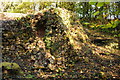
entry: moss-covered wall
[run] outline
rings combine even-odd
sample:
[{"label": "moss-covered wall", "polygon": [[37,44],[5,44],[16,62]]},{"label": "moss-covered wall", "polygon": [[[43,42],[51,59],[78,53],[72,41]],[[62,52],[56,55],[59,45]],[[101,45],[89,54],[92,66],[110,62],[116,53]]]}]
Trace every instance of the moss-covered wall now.
[{"label": "moss-covered wall", "polygon": [[[54,8],[52,9],[45,9],[39,12],[44,15],[41,16],[43,17],[40,17],[36,23],[41,23],[45,22],[44,27],[46,28],[45,31],[45,36],[43,40],[44,40],[45,44],[47,50],[50,50],[50,52],[53,56],[57,58],[60,57],[66,57],[64,56],[68,57],[68,55],[71,55],[71,57],[75,57],[72,55],[76,55],[76,57],[79,52],[79,54],[81,53],[85,53],[81,51],[83,46],[84,47],[85,47],[84,43],[89,43],[89,39],[81,24],[79,23],[79,19],[77,19],[77,15],[74,13],[72,13],[72,12],[62,8]],[[40,29],[43,25],[39,26],[38,25],[36,29]]]},{"label": "moss-covered wall", "polygon": [[[59,63],[59,65],[63,65],[63,63],[65,63],[73,61],[73,62],[79,60],[79,55],[89,53],[90,51],[89,47],[87,44],[89,43],[89,39],[86,33],[83,28],[79,22],[79,19],[77,19],[77,15],[74,13],[72,13],[72,12],[62,8],[54,8],[50,9],[45,9],[33,15],[28,15],[25,17],[19,18],[17,19],[15,24],[11,24],[10,22],[9,26],[5,28],[11,28],[9,29],[4,29],[3,38],[3,42],[4,48],[2,51],[6,58],[4,57],[5,61],[9,60],[8,58],[7,60],[7,56],[10,55],[10,60],[15,60],[14,59],[14,57],[18,57],[18,58],[22,56],[27,57],[27,60],[30,61],[32,60],[34,62],[34,66],[31,63],[29,66],[30,68],[30,65],[34,67],[38,66],[39,68],[40,64],[42,67],[49,64],[52,65],[56,65],[56,68]],[[26,61],[25,59],[24,63]],[[38,36],[41,35],[43,36]]]}]

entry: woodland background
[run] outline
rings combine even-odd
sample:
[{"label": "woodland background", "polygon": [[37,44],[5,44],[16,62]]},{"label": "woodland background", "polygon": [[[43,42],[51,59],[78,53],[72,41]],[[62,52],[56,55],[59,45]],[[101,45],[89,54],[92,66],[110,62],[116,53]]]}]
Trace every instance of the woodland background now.
[{"label": "woodland background", "polygon": [[[56,78],[76,78],[74,79],[83,78],[90,78],[88,79],[97,78],[102,80],[105,79],[119,78],[120,72],[120,2],[63,2],[24,2],[20,2],[0,2],[0,20],[2,24],[3,29],[2,36],[2,53],[3,61],[0,66],[3,70],[3,79],[26,78]],[[17,17],[13,18],[17,14],[27,15],[22,17],[17,15]],[[15,13],[13,16],[13,14],[8,17],[6,13]]]}]

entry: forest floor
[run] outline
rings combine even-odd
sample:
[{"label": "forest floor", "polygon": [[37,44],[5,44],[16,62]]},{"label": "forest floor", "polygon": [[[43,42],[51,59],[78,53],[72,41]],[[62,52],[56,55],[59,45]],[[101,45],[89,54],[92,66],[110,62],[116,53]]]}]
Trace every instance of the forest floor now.
[{"label": "forest floor", "polygon": [[[36,66],[32,63],[37,59],[37,55],[33,54],[27,54],[23,53],[19,54],[12,54],[12,51],[11,54],[6,54],[8,53],[3,52],[4,54],[2,55],[3,59],[3,62],[13,62],[18,63],[24,73],[24,78],[66,78],[64,79],[71,78],[76,78],[74,79],[82,78],[86,78],[90,79],[95,78],[99,78],[103,79],[108,78],[106,79],[115,78],[119,78],[120,80],[120,50],[116,49],[117,40],[118,39],[104,33],[99,32],[95,30],[91,30],[86,28],[85,29],[88,33],[89,34],[93,34],[90,36],[92,44],[89,46],[93,49],[93,53],[84,55],[83,56],[79,56],[80,59],[77,61],[73,63],[72,62],[67,66],[66,66],[67,68],[62,71],[58,72],[56,71],[46,70],[34,69],[31,67]],[[6,18],[2,17],[1,19],[1,23],[3,20],[3,22],[9,20],[13,20],[15,19]],[[42,42],[41,45],[43,44],[44,46],[44,43],[41,38],[38,38],[37,40]],[[5,75],[4,74],[4,78],[10,78]],[[2,43],[7,44],[7,40],[5,43],[5,41]],[[11,42],[12,46],[14,43]],[[4,50],[4,46],[3,44],[3,48]],[[113,41],[108,41],[111,40]],[[111,47],[112,45],[112,49]],[[13,50],[15,50],[14,48]],[[4,35],[4,32],[3,33]]]}]

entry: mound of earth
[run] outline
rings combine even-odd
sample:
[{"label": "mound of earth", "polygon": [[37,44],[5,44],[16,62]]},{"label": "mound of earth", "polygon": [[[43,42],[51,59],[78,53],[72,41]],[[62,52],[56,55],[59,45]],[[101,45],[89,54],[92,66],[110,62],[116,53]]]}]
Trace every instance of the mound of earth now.
[{"label": "mound of earth", "polygon": [[[77,15],[74,13],[65,9],[59,8],[53,8],[49,9],[45,9],[40,11],[33,15],[33,14],[28,15],[25,17],[19,18],[15,20],[9,21],[4,21],[2,22],[4,30],[3,31],[3,39],[2,37],[3,45],[2,53],[3,55],[3,61],[6,62],[13,62],[19,64],[21,68],[24,73],[24,75],[8,76],[5,72],[3,78],[17,77],[18,78],[45,78],[52,77],[61,78],[59,77],[66,78],[112,78],[112,76],[118,76],[119,74],[119,66],[120,68],[119,61],[120,57],[119,50],[116,50],[110,47],[110,48],[105,47],[97,44],[94,42],[100,43],[101,40],[93,39],[96,36],[93,36],[92,31],[89,30],[83,27],[80,23]],[[100,36],[101,39],[101,37],[106,39],[105,37]],[[108,39],[107,37],[107,41],[109,41]]]}]

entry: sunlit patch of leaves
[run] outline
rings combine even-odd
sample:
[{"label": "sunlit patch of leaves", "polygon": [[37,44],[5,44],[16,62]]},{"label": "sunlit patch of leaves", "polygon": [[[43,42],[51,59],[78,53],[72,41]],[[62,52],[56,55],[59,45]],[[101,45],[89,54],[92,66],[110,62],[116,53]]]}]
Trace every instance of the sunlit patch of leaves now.
[{"label": "sunlit patch of leaves", "polygon": [[[80,21],[75,19],[76,15],[72,15],[74,14],[69,11],[61,8],[57,8],[59,9],[47,9],[43,10],[42,15],[33,15],[29,15],[20,19],[17,19],[18,25],[16,26],[10,26],[15,29],[11,30],[4,30],[3,37],[3,43],[4,49],[2,50],[4,55],[6,56],[5,60],[8,60],[13,59],[14,62],[17,58],[18,59],[22,60],[23,64],[26,62],[27,64],[22,66],[26,66],[32,71],[26,70],[25,69],[25,74],[26,78],[42,77],[47,77],[45,76],[52,77],[62,77],[62,76],[66,77],[75,78],[79,76],[82,78],[84,78],[87,76],[85,75],[81,75],[84,74],[86,70],[87,71],[89,72],[90,71],[85,69],[81,70],[78,67],[78,72],[81,74],[75,75],[75,72],[77,72],[71,68],[74,68],[76,63],[81,62],[80,64],[89,64],[91,56],[93,59],[93,52],[89,43],[89,39],[86,33],[83,28],[79,22]],[[40,29],[35,27],[36,24],[39,20],[41,24],[46,18],[47,21],[45,25],[46,30],[45,31],[45,37],[41,38],[39,38],[36,34],[37,29]],[[102,78],[106,77],[102,71],[99,75],[95,74],[94,76],[102,77]],[[111,55],[107,52],[102,51],[105,52],[102,54],[107,55]],[[71,73],[64,73],[66,69]],[[98,50],[95,52],[100,52],[101,50],[100,48],[100,50],[96,48]],[[50,56],[52,55],[52,57],[45,56],[46,54]],[[56,72],[59,74],[54,74],[54,72]],[[100,67],[102,68],[103,71],[104,69],[104,67]],[[33,73],[37,74],[35,75],[31,74]],[[38,27],[42,26],[43,25],[39,25]],[[10,56],[10,59],[6,59],[9,58]],[[49,72],[49,76],[48,74]]]}]

